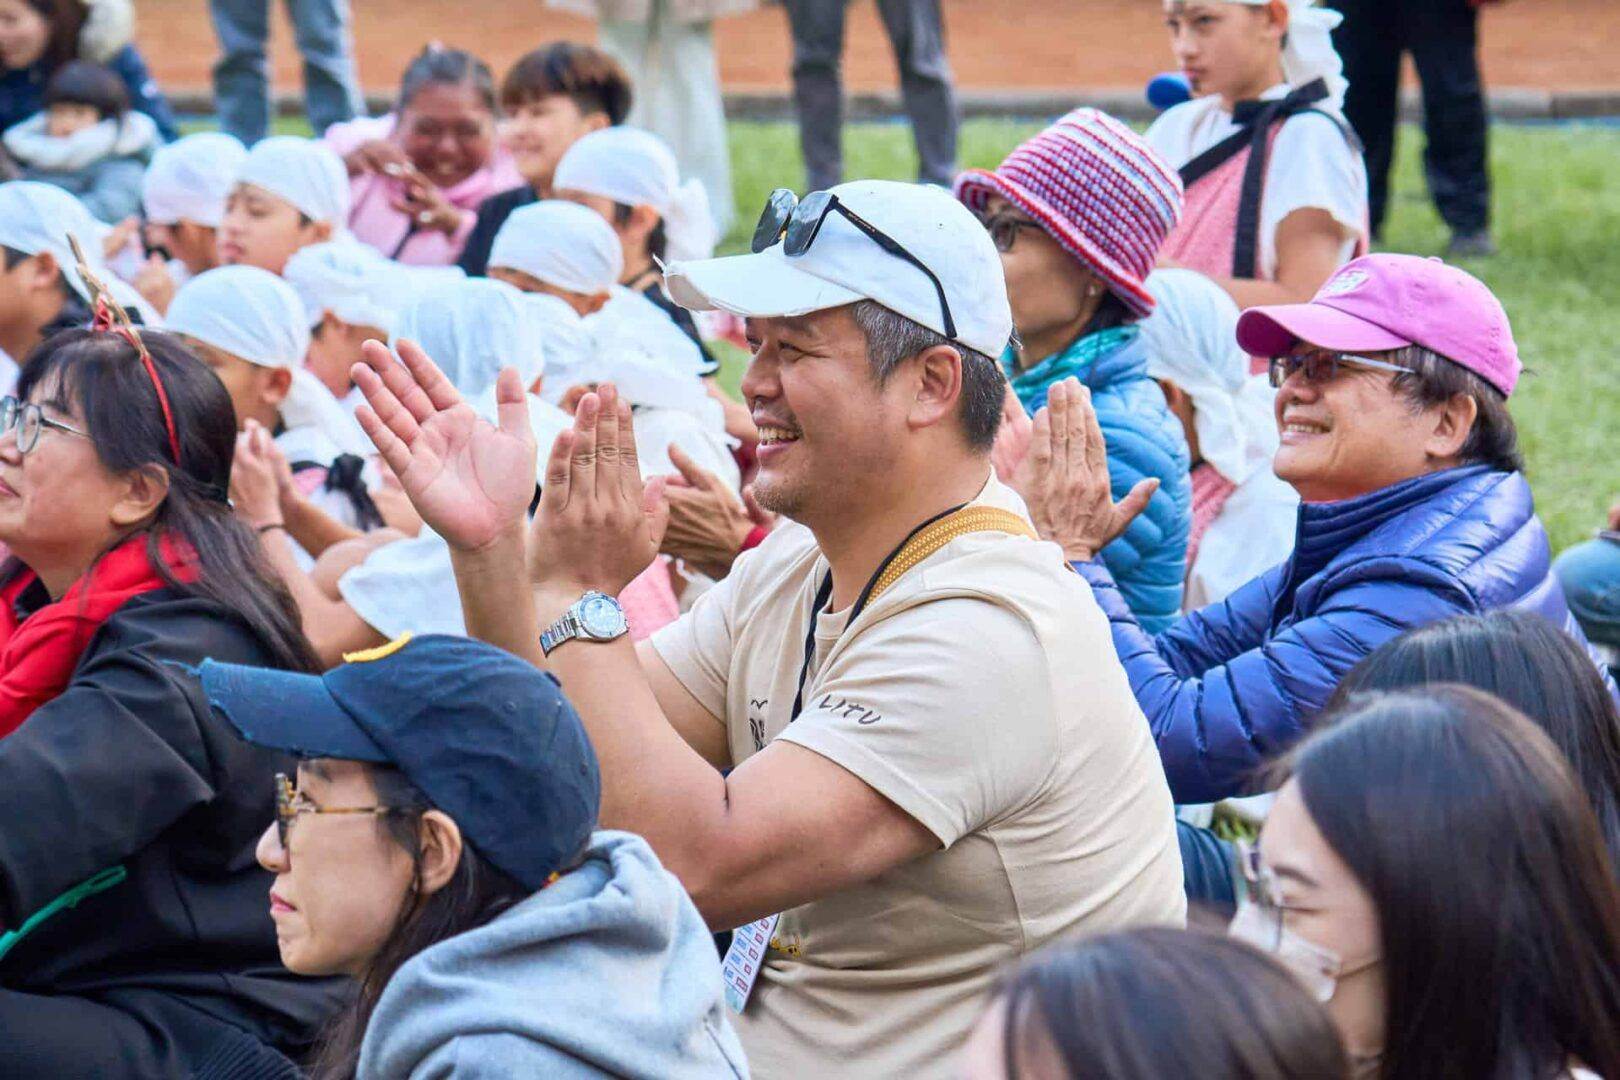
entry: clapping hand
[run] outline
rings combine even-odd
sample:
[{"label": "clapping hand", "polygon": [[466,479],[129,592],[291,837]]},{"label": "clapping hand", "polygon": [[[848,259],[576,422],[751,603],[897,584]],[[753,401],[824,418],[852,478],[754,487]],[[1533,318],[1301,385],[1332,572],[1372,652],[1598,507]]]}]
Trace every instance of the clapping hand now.
[{"label": "clapping hand", "polygon": [[991,452],[992,463],[996,476],[1004,482],[1010,483],[1018,466],[1027,455],[1032,435],[1032,423],[1013,389],[1009,385],[1005,392],[1000,425]]},{"label": "clapping hand", "polygon": [[531,527],[529,550],[531,580],[536,589],[570,601],[587,589],[614,595],[650,565],[659,552],[669,514],[662,478],[642,480],[629,403],[620,398],[613,384],[602,384],[597,391],[583,395],[576,408],[573,427],[559,435],[552,447],[545,470],[539,507]]},{"label": "clapping hand", "polygon": [[764,513],[745,491],[742,498],[718,475],[699,466],[679,447],[671,445],[668,453],[680,476],[668,478],[665,495],[669,508],[669,518],[661,549],[663,553],[682,560],[700,572],[716,579],[726,576],[754,527],[765,525]]},{"label": "clapping hand", "polygon": [[454,547],[466,551],[479,551],[512,529],[520,529],[534,492],[536,448],[524,389],[514,368],[503,369],[497,381],[498,427],[480,418],[426,354],[412,342],[400,342],[398,364],[382,343],[369,340],[363,347],[364,363],[355,365],[351,374],[368,402],[357,411],[357,419],[399,481],[400,486],[424,521]]},{"label": "clapping hand", "polygon": [[1055,383],[1048,392],[1048,403],[1034,417],[1029,451],[1015,471],[1011,484],[1024,499],[1040,537],[1059,543],[1069,561],[1088,561],[1122,533],[1146,507],[1160,482],[1155,478],[1143,479],[1118,504],[1112,500],[1105,443],[1092,406],[1089,390],[1072,378]]},{"label": "clapping hand", "polygon": [[251,527],[262,529],[282,523],[279,472],[286,467],[284,458],[276,447],[269,432],[255,420],[249,420],[238,435],[230,473],[229,492],[231,502],[238,516]]}]

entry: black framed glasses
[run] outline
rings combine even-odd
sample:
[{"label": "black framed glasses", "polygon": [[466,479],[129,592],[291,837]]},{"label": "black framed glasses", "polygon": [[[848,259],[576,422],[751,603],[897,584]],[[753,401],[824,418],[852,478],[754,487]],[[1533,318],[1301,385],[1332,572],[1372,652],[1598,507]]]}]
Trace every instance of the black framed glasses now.
[{"label": "black framed glasses", "polygon": [[1014,247],[1020,230],[1027,228],[1040,229],[1039,225],[1035,222],[1004,213],[993,215],[975,211],[975,215],[988,232],[996,249],[1002,253],[1010,252]]},{"label": "black framed glasses", "polygon": [[1271,387],[1278,388],[1292,375],[1302,371],[1307,382],[1320,385],[1331,381],[1338,376],[1341,367],[1402,373],[1408,373],[1410,369],[1391,363],[1353,354],[1315,350],[1271,358],[1269,362],[1269,379]]},{"label": "black framed glasses", "polygon": [[937,294],[946,338],[954,342],[957,336],[956,325],[941,281],[931,269],[896,241],[844,205],[836,194],[828,191],[812,192],[801,201],[793,191],[781,187],[770,194],[754,231],[751,248],[756,255],[781,241],[786,256],[795,257],[803,255],[815,242],[827,217],[836,211],[887,253],[912,265],[928,277]]},{"label": "black framed glasses", "polygon": [[36,447],[43,429],[49,428],[84,438],[90,438],[88,433],[70,425],[45,416],[39,405],[20,401],[15,396],[0,397],[0,437],[9,432],[15,432],[15,440],[19,453],[26,454]]},{"label": "black framed glasses", "polygon": [[297,791],[289,777],[283,773],[275,773],[276,820],[278,840],[282,849],[287,850],[289,832],[294,821],[302,814],[339,814],[343,815],[364,814],[379,816],[402,812],[403,808],[384,806],[341,808],[321,807],[308,800]]}]

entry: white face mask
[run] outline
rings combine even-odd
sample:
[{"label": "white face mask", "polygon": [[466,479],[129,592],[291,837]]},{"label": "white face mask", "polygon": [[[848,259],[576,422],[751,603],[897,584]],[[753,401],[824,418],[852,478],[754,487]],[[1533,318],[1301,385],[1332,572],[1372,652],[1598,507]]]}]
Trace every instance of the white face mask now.
[{"label": "white face mask", "polygon": [[1343,966],[1342,960],[1335,952],[1317,945],[1282,925],[1279,912],[1270,916],[1261,906],[1248,898],[1240,901],[1228,931],[1230,935],[1276,957],[1306,988],[1317,1001],[1325,1003],[1333,998]]}]

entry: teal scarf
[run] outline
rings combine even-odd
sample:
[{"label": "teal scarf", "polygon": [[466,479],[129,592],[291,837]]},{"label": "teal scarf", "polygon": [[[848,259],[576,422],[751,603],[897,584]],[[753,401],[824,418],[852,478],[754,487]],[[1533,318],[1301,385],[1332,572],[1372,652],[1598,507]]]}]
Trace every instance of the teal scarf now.
[{"label": "teal scarf", "polygon": [[1104,330],[1080,337],[1068,347],[1027,370],[1017,370],[1016,357],[1011,347],[1002,357],[1002,364],[1013,389],[1028,414],[1032,415],[1046,404],[1048,390],[1052,384],[1072,376],[1085,383],[1089,372],[1096,361],[1134,342],[1139,334],[1139,327],[1133,324]]}]

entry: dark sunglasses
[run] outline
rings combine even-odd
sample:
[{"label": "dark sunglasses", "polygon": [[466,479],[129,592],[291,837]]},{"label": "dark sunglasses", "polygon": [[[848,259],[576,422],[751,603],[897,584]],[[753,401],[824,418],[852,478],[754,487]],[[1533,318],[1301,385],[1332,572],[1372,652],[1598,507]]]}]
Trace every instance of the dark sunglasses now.
[{"label": "dark sunglasses", "polygon": [[946,338],[956,342],[956,326],[941,282],[933,271],[896,241],[849,209],[835,194],[827,191],[812,192],[801,201],[792,190],[780,188],[770,194],[754,231],[750,250],[757,254],[782,241],[785,256],[796,257],[803,255],[814,243],[826,218],[836,211],[887,253],[914,266],[928,277],[938,296]]},{"label": "dark sunglasses", "polygon": [[1292,375],[1302,371],[1307,382],[1314,384],[1326,384],[1337,377],[1341,367],[1404,373],[1410,370],[1395,364],[1353,354],[1313,351],[1271,358],[1269,362],[1269,379],[1271,387],[1278,388]]}]

